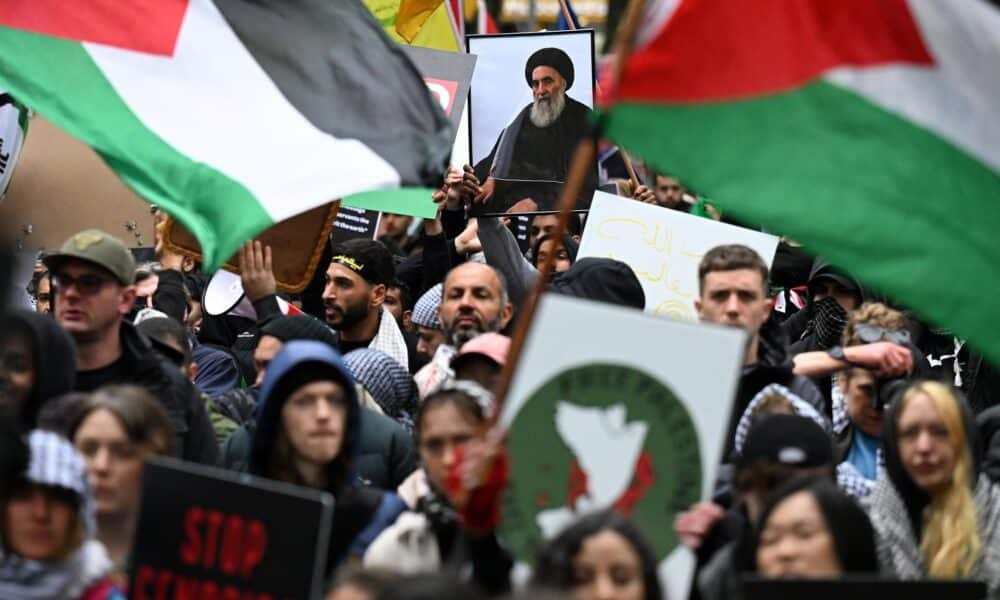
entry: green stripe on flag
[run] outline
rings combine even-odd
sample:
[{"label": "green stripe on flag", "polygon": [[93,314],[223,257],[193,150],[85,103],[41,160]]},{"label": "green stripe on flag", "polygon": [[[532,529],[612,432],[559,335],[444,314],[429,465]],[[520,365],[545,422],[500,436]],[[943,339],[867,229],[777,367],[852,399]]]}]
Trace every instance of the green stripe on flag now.
[{"label": "green stripe on flag", "polygon": [[0,27],[0,82],[11,94],[70,134],[89,144],[143,200],[160,205],[193,233],[201,243],[206,271],[213,272],[237,250],[240,244],[271,225],[271,219],[247,188],[204,163],[197,162],[173,149],[135,117],[82,46],[76,42]]},{"label": "green stripe on flag", "polygon": [[936,135],[835,85],[817,81],[797,91],[743,101],[690,105],[620,103],[607,116],[607,135],[659,169],[679,176],[685,183],[715,199],[724,210],[747,222],[787,235],[913,309],[933,323],[951,328],[1000,363],[1000,314],[993,309],[992,291],[1000,288],[1000,248],[995,241],[1000,224],[1000,175]]},{"label": "green stripe on flag", "polygon": [[366,209],[433,219],[437,213],[437,205],[430,199],[435,190],[424,188],[405,187],[395,189],[377,190],[362,192],[345,197],[342,202],[346,206],[362,209]]}]

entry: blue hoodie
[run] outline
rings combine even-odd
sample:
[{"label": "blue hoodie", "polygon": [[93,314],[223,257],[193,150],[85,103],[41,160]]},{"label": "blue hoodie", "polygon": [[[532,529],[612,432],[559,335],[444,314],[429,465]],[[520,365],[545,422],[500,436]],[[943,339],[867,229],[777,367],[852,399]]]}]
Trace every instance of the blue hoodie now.
[{"label": "blue hoodie", "polygon": [[[347,422],[345,426],[345,437],[341,452],[346,451],[350,463],[357,454],[358,444],[359,406],[353,377],[339,354],[328,345],[317,341],[297,340],[286,343],[269,364],[261,389],[260,400],[255,410],[256,429],[253,436],[250,457],[250,473],[264,476],[280,423],[281,410],[291,393],[301,385],[322,378],[339,382],[344,388],[347,407]],[[300,380],[307,371],[311,374],[304,380]],[[297,384],[288,385],[294,380],[299,380]]]},{"label": "blue hoodie", "polygon": [[296,340],[285,344],[268,366],[255,416],[257,424],[251,445],[249,468],[252,474],[265,476],[280,422],[281,409],[291,393],[306,383],[320,379],[337,381],[344,387],[347,414],[341,453],[347,452],[349,470],[340,481],[331,481],[329,491],[335,495],[334,520],[331,535],[328,568],[332,569],[348,555],[361,556],[369,544],[406,508],[398,495],[371,488],[363,488],[352,485],[355,480],[352,463],[359,452],[360,411],[354,379],[338,353],[327,344],[315,341]]}]

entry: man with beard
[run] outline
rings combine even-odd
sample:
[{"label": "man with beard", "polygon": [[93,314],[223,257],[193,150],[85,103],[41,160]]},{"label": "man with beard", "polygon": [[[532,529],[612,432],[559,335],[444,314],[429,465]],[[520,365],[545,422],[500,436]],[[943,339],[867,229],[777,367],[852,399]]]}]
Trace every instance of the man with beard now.
[{"label": "man with beard", "polygon": [[322,295],[326,321],[338,334],[338,348],[343,355],[353,350],[366,347],[382,351],[398,362],[404,368],[408,368],[408,352],[405,340],[391,312],[384,306],[387,290],[395,278],[395,267],[391,252],[382,244],[373,240],[357,239],[335,245],[332,249],[333,256],[326,273],[326,284]]},{"label": "man with beard", "polygon": [[[546,193],[538,193],[539,185],[553,187],[565,181],[576,145],[586,130],[591,111],[587,106],[566,95],[576,79],[573,64],[568,55],[560,49],[550,47],[538,50],[529,57],[525,67],[525,79],[533,94],[533,103],[525,107],[503,131],[490,154],[476,165],[475,172],[479,180],[485,182],[479,197],[489,199],[496,191],[506,205],[507,200],[529,196],[540,198],[546,197]],[[588,183],[588,188],[596,185],[596,163]],[[503,182],[503,190],[496,188],[498,181]]]},{"label": "man with beard", "polygon": [[488,265],[474,262],[467,262],[452,269],[443,282],[441,303],[438,309],[438,317],[444,333],[444,343],[438,348],[433,361],[421,369],[414,377],[422,398],[454,375],[449,366],[452,356],[468,341],[484,333],[501,331],[510,321],[513,315],[513,307],[509,300],[505,281],[500,273]]}]

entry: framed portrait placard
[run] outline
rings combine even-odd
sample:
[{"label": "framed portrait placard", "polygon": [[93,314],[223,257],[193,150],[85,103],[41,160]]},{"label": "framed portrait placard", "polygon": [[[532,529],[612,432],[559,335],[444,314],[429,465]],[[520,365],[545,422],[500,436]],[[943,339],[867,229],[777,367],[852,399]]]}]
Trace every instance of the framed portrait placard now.
[{"label": "framed portrait placard", "polygon": [[[467,50],[478,57],[472,80],[469,103],[469,134],[472,163],[481,182],[489,182],[494,191],[485,211],[502,212],[521,199],[532,198],[542,211],[555,208],[578,142],[586,133],[590,123],[595,96],[593,30],[467,36]],[[597,181],[597,162],[584,185],[587,191],[579,206],[586,207]]]}]

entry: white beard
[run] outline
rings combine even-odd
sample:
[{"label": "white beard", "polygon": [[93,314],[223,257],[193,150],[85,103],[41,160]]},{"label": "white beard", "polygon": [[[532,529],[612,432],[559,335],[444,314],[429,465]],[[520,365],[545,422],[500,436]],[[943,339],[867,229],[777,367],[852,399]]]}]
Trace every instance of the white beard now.
[{"label": "white beard", "polygon": [[558,118],[565,107],[565,95],[562,91],[549,96],[547,99],[535,99],[531,107],[529,117],[532,123],[537,127],[543,128],[551,125]]}]

